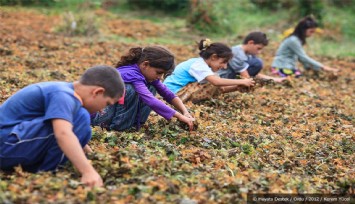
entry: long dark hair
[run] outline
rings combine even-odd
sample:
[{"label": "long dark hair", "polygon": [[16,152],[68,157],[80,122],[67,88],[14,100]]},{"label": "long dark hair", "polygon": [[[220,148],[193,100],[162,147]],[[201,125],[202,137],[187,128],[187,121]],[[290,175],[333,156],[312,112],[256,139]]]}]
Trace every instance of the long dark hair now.
[{"label": "long dark hair", "polygon": [[120,60],[116,65],[117,68],[128,65],[139,64],[145,61],[148,61],[150,66],[157,68],[163,69],[167,71],[174,69],[175,65],[174,60],[174,56],[170,51],[163,47],[159,46],[149,46],[144,48],[140,47],[131,48],[126,55],[123,55],[120,59]]},{"label": "long dark hair", "polygon": [[218,56],[216,57],[222,58],[228,60],[232,58],[233,54],[231,49],[226,45],[222,43],[217,42],[213,43],[208,39],[203,39],[198,43],[198,47],[200,51],[199,55],[204,59],[206,59],[210,58],[211,55],[215,54]]},{"label": "long dark hair", "polygon": [[297,25],[295,29],[291,35],[290,36],[294,35],[300,39],[302,43],[302,45],[306,44],[306,30],[312,28],[316,28],[318,27],[318,23],[310,16],[306,16],[308,17],[303,18]]}]

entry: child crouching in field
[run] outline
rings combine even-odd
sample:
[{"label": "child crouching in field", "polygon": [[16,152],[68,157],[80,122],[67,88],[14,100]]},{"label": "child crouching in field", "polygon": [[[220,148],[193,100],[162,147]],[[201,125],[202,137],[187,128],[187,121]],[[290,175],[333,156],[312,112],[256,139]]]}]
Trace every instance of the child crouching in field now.
[{"label": "child crouching in field", "polygon": [[230,60],[228,64],[227,69],[222,69],[218,71],[220,77],[224,78],[235,79],[238,74],[243,78],[247,78],[254,77],[264,79],[270,79],[276,82],[282,82],[286,78],[280,78],[268,76],[260,73],[263,67],[263,63],[261,59],[256,56],[260,53],[264,47],[268,45],[268,40],[266,34],[261,32],[251,32],[244,38],[243,44],[232,47],[233,56],[231,60]]},{"label": "child crouching in field", "polygon": [[[160,80],[163,75],[175,67],[174,62],[174,57],[169,51],[162,47],[158,46],[150,46],[144,48],[138,47],[130,49],[128,54],[121,57],[121,58],[117,65],[117,70],[121,75],[124,81],[126,89],[123,105],[117,103],[108,107],[102,112],[95,115],[92,120],[92,125],[96,126],[100,126],[109,130],[115,130],[120,131],[128,129],[132,127],[139,127],[146,122],[152,109],[169,121],[173,117],[175,117],[189,126],[190,130],[192,130],[194,120],[180,99],[165,86]],[[181,112],[178,112],[168,106],[163,102],[155,97],[157,91],[164,99],[166,101],[171,104]]]},{"label": "child crouching in field", "polygon": [[311,37],[314,33],[318,25],[314,19],[310,17],[306,17],[300,21],[291,35],[289,36],[282,42],[277,51],[272,64],[272,72],[276,75],[283,77],[292,76],[298,77],[302,75],[301,70],[297,69],[296,64],[298,60],[302,63],[305,69],[312,69],[318,71],[323,70],[331,72],[336,72],[340,70],[323,65],[315,60],[309,57],[304,51],[303,47],[306,43],[306,38]]},{"label": "child crouching in field", "polygon": [[225,79],[218,76],[216,72],[221,69],[225,69],[229,60],[231,59],[233,55],[231,49],[226,45],[222,43],[213,43],[208,39],[204,39],[199,42],[200,58],[193,58],[179,64],[175,69],[173,73],[164,80],[164,83],[172,92],[177,94],[184,102],[191,100],[192,102],[196,102],[208,99],[219,94],[220,92],[224,93],[238,90],[242,85],[247,87],[255,85],[253,79]]},{"label": "child crouching in field", "polygon": [[21,165],[24,170],[32,172],[55,170],[69,159],[82,175],[81,182],[93,186],[99,186],[103,185],[101,177],[95,170],[86,157],[82,148],[90,149],[87,145],[91,137],[90,114],[100,110],[109,104],[113,104],[123,95],[124,85],[121,77],[114,68],[106,66],[96,66],[89,69],[81,76],[80,80],[73,83],[63,82],[43,82],[27,86],[16,93],[4,102],[0,107],[0,169],[5,170],[12,170],[16,165]]}]

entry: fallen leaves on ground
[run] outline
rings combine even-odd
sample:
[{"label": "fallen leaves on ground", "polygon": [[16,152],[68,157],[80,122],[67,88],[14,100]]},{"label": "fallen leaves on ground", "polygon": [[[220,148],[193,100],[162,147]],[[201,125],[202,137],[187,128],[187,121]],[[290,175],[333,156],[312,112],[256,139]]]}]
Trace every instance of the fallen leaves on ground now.
[{"label": "fallen leaves on ground", "polygon": [[[354,59],[321,58],[322,62],[340,68],[341,72],[337,76],[327,73],[319,73],[305,72],[305,76],[299,79],[292,79],[282,84],[266,83],[251,92],[243,93],[238,92],[227,94],[199,104],[187,103],[188,108],[198,121],[198,130],[187,132],[176,120],[166,121],[153,113],[148,121],[139,132],[108,132],[97,128],[93,128],[93,137],[89,144],[95,152],[87,156],[103,178],[105,184],[104,188],[89,189],[80,183],[80,174],[69,164],[56,173],[45,172],[34,174],[24,172],[18,167],[14,173],[0,172],[0,202],[32,203],[51,202],[70,202],[77,203],[94,201],[102,203],[163,203],[167,202],[186,203],[228,203],[245,201],[247,193],[354,193],[355,178],[354,167],[355,162],[354,129]],[[0,102],[5,101],[9,96],[28,84],[41,81],[56,80],[74,81],[84,69],[97,64],[114,64],[128,47],[138,45],[103,41],[91,41],[79,38],[69,38],[53,32],[53,23],[58,17],[44,15],[33,12],[22,12],[1,11],[0,48]],[[168,45],[180,61],[195,55],[192,47]],[[263,56],[267,65],[271,63],[272,52],[266,52]],[[133,24],[125,24],[127,30],[135,28]],[[270,50],[276,50],[275,45],[270,45]],[[143,29],[142,36],[146,36]]]}]

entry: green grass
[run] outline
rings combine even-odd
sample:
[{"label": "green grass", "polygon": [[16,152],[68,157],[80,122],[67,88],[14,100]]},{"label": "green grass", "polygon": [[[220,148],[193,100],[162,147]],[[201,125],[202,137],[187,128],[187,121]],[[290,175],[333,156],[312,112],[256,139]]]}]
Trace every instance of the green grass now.
[{"label": "green grass", "polygon": [[355,57],[355,51],[354,47],[355,41],[354,39],[344,39],[340,42],[328,40],[324,40],[320,38],[314,38],[316,39],[309,40],[308,43],[308,50],[309,50],[317,55],[323,56],[338,57]]},{"label": "green grass", "polygon": [[216,14],[223,29],[221,33],[225,36],[247,35],[250,31],[261,30],[265,31],[271,29],[283,19],[287,19],[288,11],[279,11],[276,16],[275,13],[271,11],[265,10],[261,10],[257,8],[247,0],[241,0],[239,1],[219,1],[215,3]]},{"label": "green grass", "polygon": [[[217,33],[187,29],[188,25],[186,18],[188,14],[181,17],[177,17],[161,12],[153,12],[150,10],[139,10],[130,8],[126,1],[128,0],[117,0],[114,5],[107,9],[112,13],[112,18],[149,20],[157,25],[167,28],[165,34],[158,37],[148,38],[143,39],[141,43],[168,44],[177,44],[181,45],[190,44],[202,37],[208,37],[215,41],[219,41],[226,42],[231,45],[240,43],[245,35],[252,31],[259,30],[267,33],[269,37],[272,41],[281,41],[279,35],[286,29],[297,23],[290,21],[291,16],[289,10],[282,10],[274,11],[259,9],[248,0],[237,0],[239,1],[225,0],[221,1],[211,0],[213,4],[211,14],[215,16],[218,20],[219,26]],[[328,33],[326,37],[309,39],[309,48],[311,52],[317,55],[347,57],[347,56],[354,57],[355,53],[353,47],[355,36],[355,13],[347,8],[338,8],[327,4],[324,8],[324,15],[323,20],[325,29],[335,33],[333,38],[332,33]],[[64,12],[89,12],[99,8],[103,5],[101,0],[58,0],[55,4],[48,7],[32,6],[30,7],[49,15],[59,15]],[[135,42],[135,39],[121,36],[107,36],[106,39],[112,39],[121,42]]]}]

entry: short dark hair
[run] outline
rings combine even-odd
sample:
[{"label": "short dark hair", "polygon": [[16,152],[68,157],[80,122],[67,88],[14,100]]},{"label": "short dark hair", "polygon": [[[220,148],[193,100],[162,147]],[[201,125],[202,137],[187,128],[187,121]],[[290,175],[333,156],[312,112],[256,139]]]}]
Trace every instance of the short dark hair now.
[{"label": "short dark hair", "polygon": [[143,48],[139,47],[131,48],[126,55],[123,55],[120,59],[120,60],[116,65],[117,68],[124,66],[136,64],[140,65],[139,64],[145,61],[148,61],[150,66],[166,70],[166,71],[173,70],[175,67],[174,55],[167,49],[161,46],[148,46]]},{"label": "short dark hair", "polygon": [[302,45],[306,44],[306,30],[312,28],[316,28],[318,27],[318,23],[310,16],[306,16],[306,17],[300,20],[300,21],[295,28],[295,29],[291,35],[289,36],[293,35],[299,38],[302,43]]},{"label": "short dark hair", "polygon": [[209,43],[205,43],[208,42],[212,42],[208,39],[203,39],[198,43],[198,47],[200,51],[199,55],[204,59],[207,59],[211,57],[211,55],[216,54],[217,56],[217,57],[225,59],[228,61],[229,60],[233,57],[233,54],[231,48],[224,44],[219,42]]},{"label": "short dark hair", "polygon": [[262,32],[258,32],[258,31],[256,32],[252,32],[248,34],[245,38],[243,42],[243,44],[247,44],[248,42],[252,40],[253,42],[254,40],[254,44],[261,44],[265,46],[267,46],[269,41],[266,34]]},{"label": "short dark hair", "polygon": [[114,68],[109,66],[103,65],[97,65],[99,66],[94,66],[86,70],[79,80],[80,83],[84,85],[90,85],[99,86],[105,89],[105,93],[104,95],[112,98],[121,97],[123,97],[122,96],[124,92],[124,86],[125,86],[122,78],[118,71]]}]

